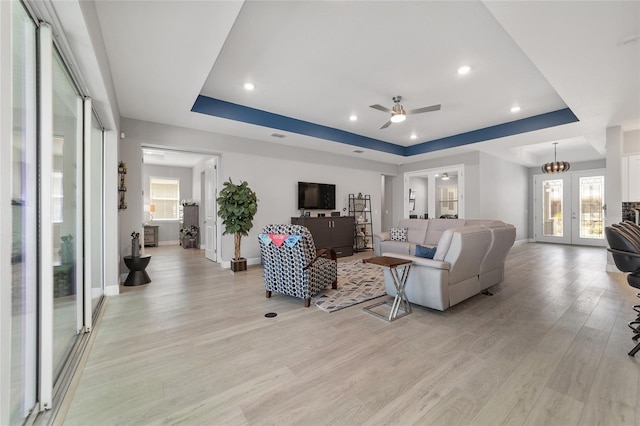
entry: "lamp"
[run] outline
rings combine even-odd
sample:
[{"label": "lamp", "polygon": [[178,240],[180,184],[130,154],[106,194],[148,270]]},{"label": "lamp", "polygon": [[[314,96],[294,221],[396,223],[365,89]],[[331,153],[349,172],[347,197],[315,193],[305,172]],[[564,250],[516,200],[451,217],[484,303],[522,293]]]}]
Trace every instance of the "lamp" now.
[{"label": "lamp", "polygon": [[570,163],[564,161],[558,162],[556,157],[557,151],[556,153],[557,147],[558,142],[554,142],[554,162],[543,164],[542,169],[543,173],[547,173],[551,174],[560,173],[568,171],[570,167]]},{"label": "lamp", "polygon": [[156,208],[155,204],[150,204],[149,208],[150,216],[150,221],[154,220],[153,219],[153,213],[155,212]]},{"label": "lamp", "polygon": [[441,179],[444,180],[449,180],[449,178],[448,173],[444,172],[446,173],[443,173]]},{"label": "lamp", "polygon": [[406,114],[402,106],[398,103],[397,103],[393,106],[392,113],[390,120],[393,123],[399,123],[405,121],[406,117]]}]

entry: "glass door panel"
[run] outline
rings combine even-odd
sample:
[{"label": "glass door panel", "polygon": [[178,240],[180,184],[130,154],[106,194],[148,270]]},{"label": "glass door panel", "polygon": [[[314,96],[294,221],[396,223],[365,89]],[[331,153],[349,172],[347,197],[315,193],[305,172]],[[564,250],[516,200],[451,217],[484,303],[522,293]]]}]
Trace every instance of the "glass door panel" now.
[{"label": "glass door panel", "polygon": [[52,192],[51,196],[52,208],[52,224],[53,278],[53,374],[54,381],[59,376],[76,341],[80,328],[82,317],[82,247],[83,243],[82,220],[82,129],[82,101],[58,53],[54,51],[53,72],[53,127]]},{"label": "glass door panel", "polygon": [[604,226],[605,214],[604,210],[605,198],[605,183],[604,172],[580,172],[573,175],[573,211],[572,222],[573,226],[572,233],[572,244],[605,246]]},{"label": "glass door panel", "polygon": [[564,232],[563,225],[563,179],[556,179],[554,180],[547,180],[543,181],[542,200],[543,198],[543,235],[547,237],[563,237]]},{"label": "glass door panel", "polygon": [[542,175],[534,177],[534,237],[535,241],[571,244],[571,227],[570,229],[571,218],[570,214],[571,208],[571,177],[569,174],[548,176],[549,175]]},{"label": "glass door panel", "polygon": [[[37,248],[37,212],[36,99],[36,27],[20,2],[13,2],[12,13],[13,118],[13,132],[11,162],[11,179],[10,184],[12,193],[11,206],[12,235],[11,268],[11,353],[9,424],[22,424],[36,404],[37,293],[37,273],[38,269]],[[2,261],[9,262],[9,258]]]}]

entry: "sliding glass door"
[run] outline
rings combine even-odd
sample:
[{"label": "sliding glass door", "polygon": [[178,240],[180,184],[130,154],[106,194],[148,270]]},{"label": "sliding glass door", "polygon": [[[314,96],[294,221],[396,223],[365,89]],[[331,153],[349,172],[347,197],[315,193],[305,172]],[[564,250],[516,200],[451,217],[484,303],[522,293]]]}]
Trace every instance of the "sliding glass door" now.
[{"label": "sliding glass door", "polygon": [[102,126],[92,110],[90,101],[80,93],[63,59],[54,46],[51,26],[33,18],[21,2],[11,2],[6,10],[11,10],[12,120],[10,158],[0,157],[3,170],[8,170],[11,204],[11,257],[3,260],[10,268],[11,323],[10,354],[10,402],[6,419],[9,424],[24,424],[35,410],[50,409],[57,393],[63,393],[72,371],[67,366],[78,348],[79,337],[91,328],[92,318],[104,294],[103,169],[104,147]]},{"label": "sliding glass door", "polygon": [[22,424],[36,404],[37,334],[37,273],[38,269],[37,232],[37,189],[36,80],[36,26],[20,3],[14,3],[12,10],[12,52],[13,92],[12,100],[13,120],[11,161],[2,165],[11,164],[11,218],[12,222],[11,283],[11,367],[10,384],[11,394],[9,420],[11,424]]},{"label": "sliding glass door", "polygon": [[52,172],[50,177],[52,186],[51,199],[52,212],[51,223],[53,231],[52,245],[53,263],[53,376],[54,380],[58,377],[82,328],[83,256],[83,226],[82,131],[83,105],[82,98],[78,92],[57,51],[53,53],[53,143],[52,158],[42,160],[52,162]]}]

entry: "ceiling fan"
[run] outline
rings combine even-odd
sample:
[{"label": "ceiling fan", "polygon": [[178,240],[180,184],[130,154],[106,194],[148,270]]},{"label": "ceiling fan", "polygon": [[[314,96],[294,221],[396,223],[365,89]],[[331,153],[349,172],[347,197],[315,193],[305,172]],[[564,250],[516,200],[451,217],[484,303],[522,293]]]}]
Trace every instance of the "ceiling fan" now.
[{"label": "ceiling fan", "polygon": [[384,112],[391,113],[391,117],[389,121],[384,124],[380,129],[384,129],[388,127],[393,123],[399,123],[405,120],[407,115],[417,114],[426,112],[437,111],[441,109],[441,105],[439,104],[416,109],[407,111],[405,111],[403,107],[400,103],[402,100],[402,96],[396,96],[392,98],[394,104],[392,109],[382,106],[378,104],[369,106],[373,108]]}]

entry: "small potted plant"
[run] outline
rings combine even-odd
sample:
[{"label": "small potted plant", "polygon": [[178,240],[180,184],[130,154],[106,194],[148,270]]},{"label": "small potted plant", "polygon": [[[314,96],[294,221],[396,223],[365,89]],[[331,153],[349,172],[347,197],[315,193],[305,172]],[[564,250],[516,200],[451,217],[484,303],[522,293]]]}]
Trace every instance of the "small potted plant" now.
[{"label": "small potted plant", "polygon": [[198,235],[200,229],[196,226],[189,226],[191,227],[182,228],[180,231],[182,238],[182,244],[183,248],[196,248],[196,238]]},{"label": "small potted plant", "polygon": [[223,219],[224,230],[223,234],[234,234],[234,257],[231,261],[231,268],[233,272],[246,270],[246,259],[241,256],[241,236],[247,236],[253,225],[253,218],[257,211],[257,197],[255,192],[251,190],[246,181],[235,185],[229,177],[229,182],[224,182],[223,187],[217,200],[218,206],[218,215]]}]

